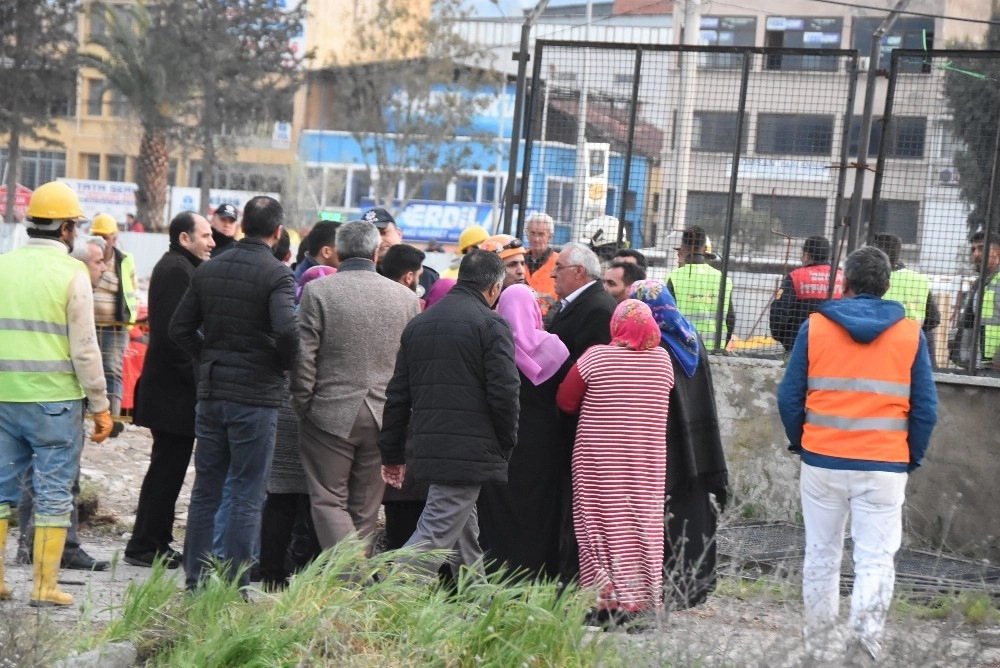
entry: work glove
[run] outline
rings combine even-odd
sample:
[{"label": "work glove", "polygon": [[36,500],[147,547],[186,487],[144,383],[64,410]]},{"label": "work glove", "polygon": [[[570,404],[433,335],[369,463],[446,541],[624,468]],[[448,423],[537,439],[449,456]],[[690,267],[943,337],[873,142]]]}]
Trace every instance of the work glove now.
[{"label": "work glove", "polygon": [[91,441],[95,443],[100,443],[104,441],[110,436],[113,425],[110,410],[94,414],[93,418],[95,425],[95,429],[91,437]]}]

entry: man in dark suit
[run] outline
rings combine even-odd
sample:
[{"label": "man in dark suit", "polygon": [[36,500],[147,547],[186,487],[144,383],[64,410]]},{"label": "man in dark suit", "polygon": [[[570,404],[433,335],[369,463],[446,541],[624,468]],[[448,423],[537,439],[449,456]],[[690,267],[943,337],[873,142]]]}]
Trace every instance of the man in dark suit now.
[{"label": "man in dark suit", "polygon": [[[569,349],[570,357],[566,369],[592,345],[610,343],[610,319],[617,305],[616,301],[604,288],[601,281],[601,267],[599,257],[587,246],[580,243],[570,243],[560,252],[552,271],[556,293],[560,300],[549,310],[550,322],[547,330],[557,335]],[[574,442],[577,423],[577,416],[562,415],[560,443],[565,452],[566,464],[563,479],[563,509],[559,544],[560,576],[565,581],[574,579],[579,571],[578,548],[573,525],[570,460]]]},{"label": "man in dark suit", "polygon": [[142,484],[133,532],[125,548],[124,562],[149,568],[155,559],[162,556],[168,568],[177,568],[181,562],[181,555],[171,547],[176,502],[182,487],[193,449],[196,394],[195,376],[190,356],[169,338],[169,323],[187,288],[197,266],[209,258],[214,246],[213,229],[206,218],[186,210],[174,217],[169,226],[169,249],[153,268],[149,290],[149,346],[136,392],[135,423],[150,428],[153,438],[149,468]]}]

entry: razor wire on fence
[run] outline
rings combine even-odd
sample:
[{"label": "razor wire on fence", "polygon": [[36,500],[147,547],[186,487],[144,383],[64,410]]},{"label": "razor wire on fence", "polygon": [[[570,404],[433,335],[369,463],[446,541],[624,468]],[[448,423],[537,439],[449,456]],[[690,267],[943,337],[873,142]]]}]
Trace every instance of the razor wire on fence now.
[{"label": "razor wire on fence", "polygon": [[[604,260],[623,245],[642,249],[650,261],[649,277],[667,280],[677,268],[683,229],[698,226],[708,235],[710,265],[718,270],[718,286],[732,285],[730,300],[737,319],[732,332],[726,331],[726,289],[711,291],[716,324],[705,338],[709,348],[743,355],[779,357],[787,351],[772,328],[772,302],[781,295],[782,278],[809,259],[802,254],[809,237],[826,238],[834,264],[848,254],[848,243],[896,243],[898,264],[925,275],[940,316],[937,328],[926,328],[937,367],[958,370],[963,299],[968,301],[976,271],[970,262],[969,236],[992,202],[995,221],[1000,204],[990,198],[1000,103],[1000,53],[959,51],[894,51],[885,101],[877,100],[869,145],[873,166],[856,164],[861,143],[863,92],[857,87],[869,64],[853,50],[617,44],[539,40],[536,45],[531,89],[525,121],[525,148],[519,192],[521,212],[544,210],[556,220],[556,242],[579,241],[592,244]],[[1000,291],[986,281],[981,299],[969,301],[978,314],[980,363],[962,365],[968,370],[990,365],[993,320],[1000,322],[1000,303],[991,311],[990,302]],[[860,206],[852,207],[851,196],[859,172],[866,176]],[[927,309],[904,303],[909,314],[931,323]],[[900,301],[913,302],[916,289],[908,284]],[[975,167],[975,183],[964,180],[968,162]],[[909,274],[894,274],[897,289]],[[990,272],[988,263],[980,262],[979,270]]]}]

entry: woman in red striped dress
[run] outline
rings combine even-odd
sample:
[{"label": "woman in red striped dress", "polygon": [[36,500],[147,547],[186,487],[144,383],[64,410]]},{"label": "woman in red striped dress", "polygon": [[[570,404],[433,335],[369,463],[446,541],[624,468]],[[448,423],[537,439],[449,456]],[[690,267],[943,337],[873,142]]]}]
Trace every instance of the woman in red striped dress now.
[{"label": "woman in red striped dress", "polygon": [[562,411],[580,414],[572,461],[574,523],[579,544],[581,586],[597,588],[598,596],[596,619],[621,622],[638,613],[656,608],[661,602],[664,540],[664,505],[666,466],[666,443],[664,438],[670,394],[674,381],[670,354],[659,346],[660,332],[648,305],[630,298],[619,305],[611,319],[611,344],[593,346],[580,357],[559,388],[557,402]]}]

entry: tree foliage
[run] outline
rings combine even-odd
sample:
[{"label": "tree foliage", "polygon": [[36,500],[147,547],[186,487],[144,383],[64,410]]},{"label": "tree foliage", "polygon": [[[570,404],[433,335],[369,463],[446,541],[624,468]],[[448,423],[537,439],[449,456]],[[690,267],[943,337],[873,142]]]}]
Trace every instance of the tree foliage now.
[{"label": "tree foliage", "polygon": [[[467,15],[460,0],[438,0],[429,15],[423,5],[379,0],[370,13],[359,18],[347,51],[351,58],[339,60],[334,68],[322,73],[318,78],[334,92],[332,128],[350,132],[358,143],[370,175],[376,205],[399,210],[412,198],[428,176],[450,182],[462,171],[482,167],[474,163],[474,155],[496,138],[496,133],[478,133],[472,130],[472,119],[496,102],[502,80],[490,70],[463,64],[489,62],[487,51],[463,39],[452,26]],[[397,198],[397,183],[407,183],[402,199]]]},{"label": "tree foliage", "polygon": [[103,33],[92,35],[82,56],[83,63],[99,71],[108,85],[120,92],[137,118],[142,130],[137,166],[137,189],[135,194],[138,218],[155,230],[163,229],[169,166],[169,141],[176,138],[183,127],[181,115],[191,85],[183,69],[176,66],[176,26],[169,16],[157,7],[150,10],[142,4],[125,7],[95,3],[89,10],[92,17],[99,16],[105,28]]},{"label": "tree foliage", "polygon": [[208,211],[208,197],[217,165],[244,137],[265,134],[269,138],[271,125],[275,120],[291,120],[294,92],[301,82],[301,65],[312,55],[292,53],[290,45],[302,32],[307,13],[306,1],[288,10],[273,0],[164,0],[159,4],[171,18],[179,35],[176,47],[176,65],[183,68],[193,85],[189,109],[187,143],[202,152],[201,209]]},{"label": "tree foliage", "polygon": [[[967,220],[970,231],[986,227],[991,175],[995,154],[996,133],[1000,130],[1000,61],[985,53],[983,57],[972,56],[952,60],[946,64],[943,89],[953,120],[954,133],[965,143],[965,149],[956,153],[954,163],[960,175],[960,190],[962,197],[972,208]],[[967,44],[962,46],[972,49],[1000,50],[1000,25],[994,23],[989,26],[982,44]],[[988,227],[993,230],[1000,230],[1000,192],[995,193],[994,216]],[[993,21],[1000,20],[1000,13],[994,10]]]},{"label": "tree foliage", "polygon": [[55,129],[54,116],[60,109],[71,110],[75,95],[77,46],[76,29],[80,3],[76,0],[3,0],[0,4],[0,135],[8,135],[7,211],[9,220],[13,220],[13,208],[22,140],[26,139],[51,145],[57,144],[49,135]]}]

